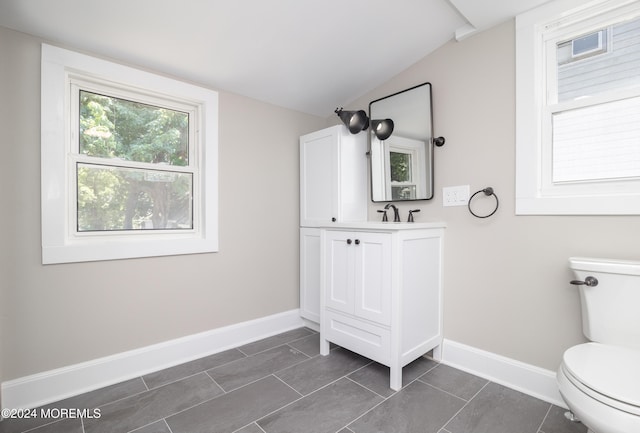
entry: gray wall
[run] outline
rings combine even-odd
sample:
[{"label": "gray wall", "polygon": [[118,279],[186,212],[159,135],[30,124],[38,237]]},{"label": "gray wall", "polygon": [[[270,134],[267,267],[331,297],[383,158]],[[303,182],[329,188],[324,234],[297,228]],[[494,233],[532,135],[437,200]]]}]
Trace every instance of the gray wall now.
[{"label": "gray wall", "polygon": [[[416,215],[416,221],[444,220],[448,225],[445,241],[445,298],[444,329],[446,338],[551,370],[556,370],[565,349],[582,341],[579,299],[575,288],[567,283],[572,277],[566,260],[571,256],[588,256],[640,260],[640,217],[564,216],[515,216],[515,68],[514,25],[511,21],[459,42],[450,42],[382,86],[349,105],[353,107],[367,107],[370,101],[426,81],[432,82],[435,133],[446,137],[446,146],[435,150],[435,199],[402,206],[401,212],[404,219],[409,208],[419,208],[423,211]],[[474,218],[465,207],[442,207],[442,187],[470,184],[472,193],[491,185],[500,199],[500,208],[494,216],[483,220]],[[492,199],[477,200],[475,210],[480,213],[493,204]],[[369,218],[379,218],[375,211],[383,206],[371,204]]]},{"label": "gray wall", "polygon": [[298,139],[300,135],[325,127],[326,119],[295,112],[220,91],[220,129],[219,133],[220,253],[45,266],[41,264],[40,227],[40,40],[0,27],[0,124],[2,152],[1,169],[3,197],[0,215],[0,238],[2,242],[0,308],[0,381],[5,381],[292,309],[298,308],[298,201]]}]

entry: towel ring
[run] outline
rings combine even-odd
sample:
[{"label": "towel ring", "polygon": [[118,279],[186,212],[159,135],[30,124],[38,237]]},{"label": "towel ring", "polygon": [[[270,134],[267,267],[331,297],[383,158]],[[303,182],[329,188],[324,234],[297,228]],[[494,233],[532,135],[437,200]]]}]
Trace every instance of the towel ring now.
[{"label": "towel ring", "polygon": [[[474,216],[478,218],[487,218],[493,215],[498,210],[499,204],[499,200],[492,187],[488,187],[478,191],[473,194],[470,198],[468,202],[468,209],[470,213]],[[475,196],[480,193],[484,193],[487,196],[494,196],[496,202],[494,210],[490,213],[486,215],[476,215],[471,208],[471,203]]]}]

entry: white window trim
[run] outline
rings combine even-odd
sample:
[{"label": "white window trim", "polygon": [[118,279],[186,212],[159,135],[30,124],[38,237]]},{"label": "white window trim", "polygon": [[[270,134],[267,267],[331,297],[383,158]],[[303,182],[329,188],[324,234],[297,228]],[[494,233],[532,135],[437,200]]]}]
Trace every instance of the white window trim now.
[{"label": "white window trim", "polygon": [[540,32],[552,23],[562,25],[562,21],[572,21],[580,17],[588,17],[611,8],[638,7],[633,0],[598,0],[587,2],[583,0],[556,0],[516,17],[516,215],[631,215],[640,214],[640,182],[600,183],[586,183],[571,188],[557,187],[552,193],[544,178],[549,176],[550,159],[548,147],[544,148],[543,141],[544,133],[548,134],[543,115],[546,72],[543,46],[545,42]]},{"label": "white window trim", "polygon": [[[218,95],[215,91],[104,60],[44,44],[42,48],[41,105],[41,188],[42,224],[42,264],[79,262],[214,252],[218,251]],[[196,123],[202,126],[197,137],[197,147],[200,177],[193,180],[199,184],[201,205],[194,217],[198,222],[194,230],[132,234],[99,233],[93,236],[84,234],[77,236],[68,222],[76,215],[69,215],[74,207],[68,201],[75,197],[72,193],[74,180],[69,169],[70,129],[69,122],[70,102],[69,74],[76,74],[136,89],[152,94],[157,94],[199,105],[200,118]]]}]

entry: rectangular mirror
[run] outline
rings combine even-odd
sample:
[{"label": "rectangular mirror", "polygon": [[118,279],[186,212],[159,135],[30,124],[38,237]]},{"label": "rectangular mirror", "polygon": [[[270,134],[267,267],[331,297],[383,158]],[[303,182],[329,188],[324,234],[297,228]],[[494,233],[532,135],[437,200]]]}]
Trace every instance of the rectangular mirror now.
[{"label": "rectangular mirror", "polygon": [[[369,145],[370,153],[372,202],[379,202],[417,200],[430,200],[433,196],[433,145],[431,87],[431,83],[425,83],[374,101],[369,104],[369,118],[372,126],[369,130]],[[384,139],[377,138],[375,125],[378,121],[391,119],[393,123],[393,133]]]}]

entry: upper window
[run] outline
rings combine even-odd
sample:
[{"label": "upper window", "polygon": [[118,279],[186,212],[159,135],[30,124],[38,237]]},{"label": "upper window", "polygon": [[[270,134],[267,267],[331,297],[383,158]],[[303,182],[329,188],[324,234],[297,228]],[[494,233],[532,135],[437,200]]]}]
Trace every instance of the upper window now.
[{"label": "upper window", "polygon": [[587,57],[604,53],[607,51],[607,43],[608,29],[604,29],[586,35],[580,36],[565,42],[558,43],[558,65],[579,60]]},{"label": "upper window", "polygon": [[636,2],[618,0],[600,2],[587,8],[582,5],[572,10],[566,6],[580,4],[575,1],[553,2],[518,17],[516,30],[517,66],[517,121],[516,212],[522,214],[640,214],[640,76],[637,72],[640,65],[640,5]]},{"label": "upper window", "polygon": [[42,59],[42,192],[43,263],[57,263],[217,251],[217,130],[217,96],[214,92],[184,83],[50,46],[44,45]]}]

